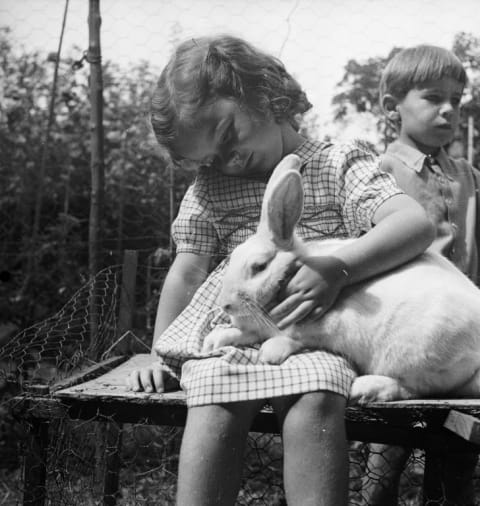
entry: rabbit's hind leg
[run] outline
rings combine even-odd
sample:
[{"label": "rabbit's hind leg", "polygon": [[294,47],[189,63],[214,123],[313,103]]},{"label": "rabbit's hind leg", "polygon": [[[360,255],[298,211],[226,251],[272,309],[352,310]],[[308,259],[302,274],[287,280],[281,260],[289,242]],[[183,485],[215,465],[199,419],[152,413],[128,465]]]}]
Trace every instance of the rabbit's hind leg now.
[{"label": "rabbit's hind leg", "polygon": [[364,375],[356,378],[352,385],[349,398],[349,404],[364,404],[370,402],[383,402],[410,399],[414,397],[414,394],[401,385],[398,380],[387,376],[375,375]]}]

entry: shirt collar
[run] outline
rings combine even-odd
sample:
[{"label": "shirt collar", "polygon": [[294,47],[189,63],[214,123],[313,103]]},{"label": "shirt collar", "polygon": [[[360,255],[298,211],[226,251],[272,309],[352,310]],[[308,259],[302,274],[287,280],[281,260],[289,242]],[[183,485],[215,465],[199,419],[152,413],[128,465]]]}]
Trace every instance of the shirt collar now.
[{"label": "shirt collar", "polygon": [[301,158],[302,165],[300,171],[303,172],[305,165],[312,157],[318,150],[320,143],[316,141],[308,139],[305,139],[303,143],[302,143],[292,152]]},{"label": "shirt collar", "polygon": [[[415,148],[399,141],[395,141],[387,147],[386,153],[402,162],[409,167],[410,167],[417,172],[421,171],[424,165],[427,155]],[[442,169],[448,165],[448,158],[444,149],[440,148],[439,152],[435,158]]]}]

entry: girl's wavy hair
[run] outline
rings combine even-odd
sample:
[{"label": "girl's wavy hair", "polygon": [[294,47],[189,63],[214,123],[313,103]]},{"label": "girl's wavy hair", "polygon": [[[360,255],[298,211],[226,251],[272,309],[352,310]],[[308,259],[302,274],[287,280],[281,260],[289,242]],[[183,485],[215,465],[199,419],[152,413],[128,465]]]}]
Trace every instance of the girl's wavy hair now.
[{"label": "girl's wavy hair", "polygon": [[453,52],[441,47],[430,45],[419,45],[414,47],[401,50],[389,61],[382,73],[380,84],[380,103],[387,92],[400,100],[404,98],[411,89],[428,81],[449,77],[454,79],[465,85],[467,81],[467,74],[460,60]]},{"label": "girl's wavy hair", "polygon": [[157,140],[175,161],[173,145],[177,137],[180,125],[199,126],[196,119],[199,108],[203,105],[218,98],[230,98],[249,110],[255,118],[265,118],[273,115],[276,121],[288,120],[297,131],[299,127],[296,117],[312,107],[298,83],[286,70],[283,64],[277,59],[257,49],[239,38],[226,36],[206,37],[188,40],[179,45],[161,74],[152,98],[150,120]]}]

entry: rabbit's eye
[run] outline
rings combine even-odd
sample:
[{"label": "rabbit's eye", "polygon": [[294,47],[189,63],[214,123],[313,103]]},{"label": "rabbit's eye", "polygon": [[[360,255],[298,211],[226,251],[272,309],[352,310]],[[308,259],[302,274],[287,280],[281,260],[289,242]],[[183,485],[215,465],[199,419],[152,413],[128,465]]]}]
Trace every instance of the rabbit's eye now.
[{"label": "rabbit's eye", "polygon": [[263,271],[267,268],[267,262],[262,262],[264,263],[256,263],[252,264],[251,269],[253,274],[255,274],[259,273]]}]

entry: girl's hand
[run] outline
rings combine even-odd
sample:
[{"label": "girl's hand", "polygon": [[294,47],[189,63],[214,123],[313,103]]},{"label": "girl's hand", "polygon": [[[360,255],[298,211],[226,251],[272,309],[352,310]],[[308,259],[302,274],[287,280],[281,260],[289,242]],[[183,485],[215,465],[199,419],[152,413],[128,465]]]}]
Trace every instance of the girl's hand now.
[{"label": "girl's hand", "polygon": [[161,364],[156,364],[140,369],[133,370],[126,378],[126,385],[129,390],[136,392],[144,391],[148,393],[155,392],[161,393],[165,391],[164,380],[164,372]]},{"label": "girl's hand", "polygon": [[283,293],[284,300],[271,310],[271,315],[280,329],[282,329],[307,317],[311,319],[318,319],[332,306],[342,288],[347,284],[348,274],[344,264],[334,257],[323,257],[319,258],[311,257],[304,260],[305,264],[297,272],[288,283]]}]

